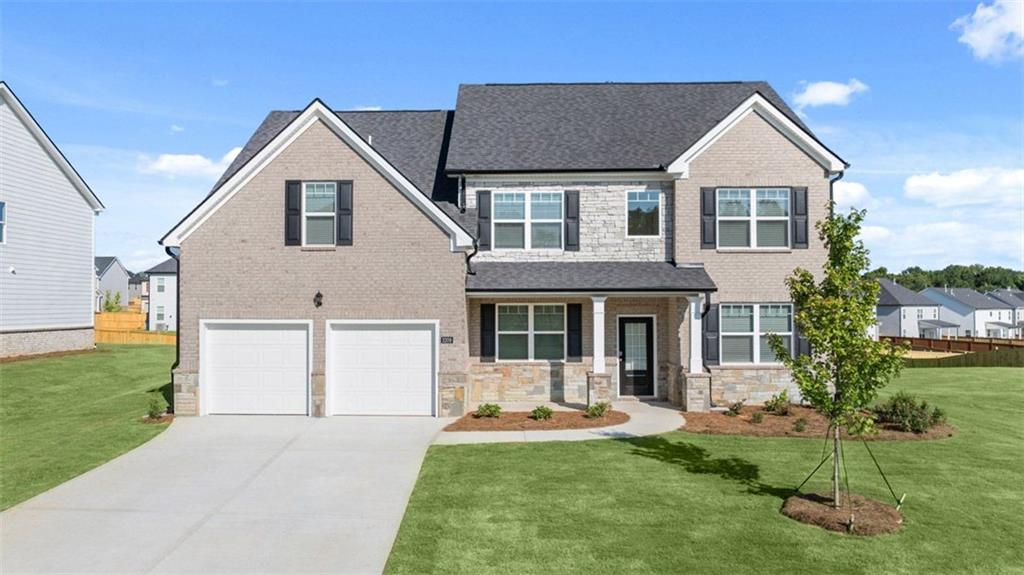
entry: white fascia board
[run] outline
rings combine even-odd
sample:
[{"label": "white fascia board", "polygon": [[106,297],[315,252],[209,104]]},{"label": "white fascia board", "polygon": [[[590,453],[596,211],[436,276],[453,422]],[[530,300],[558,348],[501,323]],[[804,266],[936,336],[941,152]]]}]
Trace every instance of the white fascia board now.
[{"label": "white fascia board", "polygon": [[689,178],[689,165],[692,161],[709,148],[721,137],[750,114],[755,113],[768,122],[822,166],[831,173],[843,172],[848,166],[844,161],[825,147],[758,92],[750,97],[738,106],[727,116],[669,165],[666,171],[680,178]]},{"label": "white fascia board", "polygon": [[0,81],[0,96],[11,108],[13,112],[29,130],[36,140],[55,164],[80,194],[92,210],[97,214],[106,208],[45,132],[5,82]]},{"label": "white fascia board", "polygon": [[160,241],[163,246],[177,247],[225,203],[247,184],[307,130],[318,122],[322,122],[352,148],[429,217],[450,234],[452,252],[473,246],[473,238],[438,207],[321,101],[317,98],[312,103],[244,166],[227,180],[214,194],[203,202]]}]

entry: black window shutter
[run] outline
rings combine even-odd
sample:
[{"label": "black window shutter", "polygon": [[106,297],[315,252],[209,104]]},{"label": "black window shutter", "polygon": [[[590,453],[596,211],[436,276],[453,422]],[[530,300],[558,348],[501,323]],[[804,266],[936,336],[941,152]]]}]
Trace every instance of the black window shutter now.
[{"label": "black window shutter", "polygon": [[715,188],[711,187],[701,187],[700,192],[701,228],[701,249],[716,249],[716,213]]},{"label": "black window shutter", "polygon": [[285,246],[301,245],[302,226],[301,225],[301,181],[286,181],[285,192]]},{"label": "black window shutter", "polygon": [[809,247],[808,236],[808,196],[806,187],[796,187],[791,189],[792,207],[792,249],[806,249]]},{"label": "black window shutter", "polygon": [[[712,304],[703,319],[703,357],[706,365],[719,365],[719,304]],[[690,370],[694,369],[691,365]]]},{"label": "black window shutter", "polygon": [[579,251],[580,236],[579,219],[579,192],[575,190],[565,192],[565,251]]},{"label": "black window shutter", "polygon": [[481,356],[481,361],[486,362],[495,362],[496,314],[496,305],[492,303],[481,304],[480,336]]},{"label": "black window shutter", "polygon": [[477,228],[478,246],[479,251],[491,251],[491,191],[477,191],[478,217],[478,224]]},{"label": "black window shutter", "polygon": [[577,303],[567,304],[567,361],[572,362],[582,362],[582,304]]},{"label": "black window shutter", "polygon": [[352,182],[348,181],[337,181],[336,222],[337,231],[336,236],[336,244],[341,246],[352,245],[353,241],[353,187]]}]

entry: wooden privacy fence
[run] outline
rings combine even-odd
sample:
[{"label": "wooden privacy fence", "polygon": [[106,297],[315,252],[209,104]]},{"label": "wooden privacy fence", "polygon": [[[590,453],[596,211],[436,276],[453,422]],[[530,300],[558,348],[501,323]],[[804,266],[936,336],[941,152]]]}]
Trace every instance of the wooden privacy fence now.
[{"label": "wooden privacy fence", "polygon": [[1024,348],[1018,347],[1005,347],[1000,349],[975,353],[968,353],[956,356],[941,358],[909,358],[904,361],[907,368],[932,367],[1024,367]]},{"label": "wooden privacy fence", "polygon": [[146,314],[132,311],[125,311],[121,312],[107,312],[95,314],[95,341],[99,343],[130,344],[176,345],[176,334],[172,332],[154,332],[146,331]]},{"label": "wooden privacy fence", "polygon": [[130,344],[169,345],[176,345],[176,334],[173,332],[156,332],[137,330],[118,330],[98,329],[95,329],[95,340],[97,343]]},{"label": "wooden privacy fence", "polygon": [[980,352],[996,350],[1004,348],[1024,348],[1024,340],[989,340],[967,339],[939,339],[881,336],[879,340],[893,342],[898,344],[909,343],[911,349],[950,352]]}]

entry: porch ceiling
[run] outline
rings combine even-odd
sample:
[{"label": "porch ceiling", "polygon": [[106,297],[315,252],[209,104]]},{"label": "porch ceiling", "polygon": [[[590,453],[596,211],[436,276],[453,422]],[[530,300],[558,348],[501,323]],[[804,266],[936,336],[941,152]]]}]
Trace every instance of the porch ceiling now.
[{"label": "porch ceiling", "polygon": [[467,293],[513,292],[582,292],[605,293],[628,292],[670,292],[687,293],[716,291],[717,287],[703,267],[679,267],[669,262],[471,262],[472,275],[467,275],[466,288]]}]

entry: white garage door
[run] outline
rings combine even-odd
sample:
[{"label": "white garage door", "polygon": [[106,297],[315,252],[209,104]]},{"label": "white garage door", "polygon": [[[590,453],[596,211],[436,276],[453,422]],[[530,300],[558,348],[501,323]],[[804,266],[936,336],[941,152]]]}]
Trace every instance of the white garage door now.
[{"label": "white garage door", "polygon": [[435,324],[355,324],[334,324],[330,327],[328,340],[329,354],[328,361],[331,413],[341,415],[434,415],[435,349]]},{"label": "white garage door", "polygon": [[204,398],[208,403],[207,414],[307,414],[308,348],[308,326],[303,324],[208,324],[205,328],[200,387],[207,387]]}]

